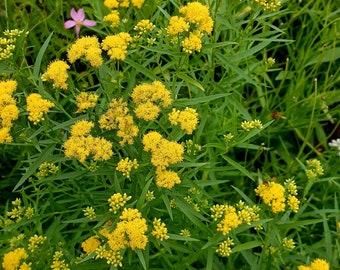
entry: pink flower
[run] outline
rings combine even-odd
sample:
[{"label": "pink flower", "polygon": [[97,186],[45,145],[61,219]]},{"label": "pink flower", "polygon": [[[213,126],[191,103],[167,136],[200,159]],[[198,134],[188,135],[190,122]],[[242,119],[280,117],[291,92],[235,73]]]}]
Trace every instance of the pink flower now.
[{"label": "pink flower", "polygon": [[73,27],[75,26],[76,37],[79,38],[79,35],[80,29],[82,25],[90,27],[97,25],[95,21],[85,19],[85,15],[84,10],[83,8],[80,8],[77,12],[73,7],[70,12],[71,18],[74,20],[67,20],[64,24],[64,28],[68,29]]}]

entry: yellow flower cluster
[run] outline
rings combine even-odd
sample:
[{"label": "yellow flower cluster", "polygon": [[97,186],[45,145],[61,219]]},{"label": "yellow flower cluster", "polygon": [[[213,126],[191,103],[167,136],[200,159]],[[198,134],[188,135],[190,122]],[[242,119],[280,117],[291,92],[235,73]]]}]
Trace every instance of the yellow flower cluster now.
[{"label": "yellow flower cluster", "polygon": [[137,106],[134,111],[137,117],[149,121],[154,120],[159,114],[161,108],[166,108],[172,103],[171,94],[160,81],[155,81],[151,84],[144,83],[136,86],[133,90],[131,96],[132,100]]},{"label": "yellow flower cluster", "polygon": [[105,16],[104,16],[103,20],[106,22],[109,22],[111,27],[114,28],[119,25],[120,19],[118,10],[112,10],[111,13]]},{"label": "yellow flower cluster", "polygon": [[75,43],[71,45],[67,53],[70,63],[74,63],[77,60],[83,57],[88,61],[89,61],[91,66],[94,67],[98,67],[102,65],[103,60],[101,54],[102,50],[101,52],[100,44],[97,37],[84,37],[77,39]]},{"label": "yellow flower cluster", "polygon": [[169,165],[177,163],[183,160],[184,147],[176,142],[169,141],[163,138],[161,134],[155,131],[151,131],[143,137],[142,142],[144,146],[144,150],[151,153],[151,162],[156,168],[156,182],[157,186],[166,188],[170,189],[176,184],[180,184],[180,179],[176,172],[165,170]]},{"label": "yellow flower cluster", "polygon": [[62,259],[63,255],[63,252],[61,251],[56,251],[53,256],[53,260],[51,265],[50,266],[51,269],[54,270],[69,270],[69,268],[67,262],[66,264],[64,259]]},{"label": "yellow flower cluster", "polygon": [[26,109],[28,113],[28,119],[33,122],[34,125],[38,124],[41,120],[44,120],[43,115],[49,111],[49,109],[54,107],[54,104],[50,101],[46,99],[43,99],[41,95],[36,93],[31,93],[26,99],[27,106]]},{"label": "yellow flower cluster", "polygon": [[7,223],[8,225],[12,224],[14,220],[18,223],[19,222],[21,221],[23,217],[25,217],[29,219],[33,217],[34,213],[34,209],[31,207],[26,207],[21,205],[21,200],[20,198],[16,198],[12,203],[13,207],[11,211],[7,211],[6,214],[11,220],[8,220]]},{"label": "yellow flower cluster", "polygon": [[189,54],[193,53],[195,51],[200,52],[202,47],[202,43],[201,39],[204,33],[211,34],[213,27],[213,21],[209,14],[209,11],[207,7],[196,1],[187,4],[179,9],[181,16],[172,16],[169,21],[169,24],[167,28],[167,33],[171,36],[175,36],[182,33],[186,35],[182,42],[183,51]]},{"label": "yellow flower cluster", "polygon": [[92,108],[96,106],[96,102],[97,102],[99,96],[97,94],[82,92],[76,96],[77,108],[77,109],[76,113],[81,113],[85,112],[88,108]]},{"label": "yellow flower cluster", "polygon": [[176,184],[180,184],[181,182],[180,178],[176,172],[169,170],[168,170],[157,168],[156,171],[156,184],[158,187],[162,187],[167,189],[171,189]]},{"label": "yellow flower cluster", "polygon": [[109,211],[114,213],[115,215],[119,209],[120,210],[126,203],[128,201],[131,199],[131,196],[127,196],[127,195],[125,192],[123,195],[120,193],[114,193],[108,200],[108,202],[110,207]]},{"label": "yellow flower cluster", "polygon": [[231,246],[235,245],[232,239],[228,237],[227,240],[226,240],[219,244],[218,248],[216,249],[216,253],[223,257],[228,257],[232,253]]},{"label": "yellow flower cluster", "polygon": [[241,200],[240,202],[236,204],[236,207],[229,205],[221,205],[217,204],[212,206],[210,209],[213,220],[216,221],[221,218],[223,219],[217,224],[217,231],[221,231],[223,235],[227,235],[231,230],[236,228],[243,223],[250,225],[253,222],[260,220],[258,212],[261,211],[259,207],[255,205],[251,207]]},{"label": "yellow flower cluster", "polygon": [[101,243],[98,236],[92,236],[82,242],[81,246],[84,252],[88,254],[89,254],[95,251],[101,244]]},{"label": "yellow flower cluster", "polygon": [[[0,61],[6,59],[10,58],[13,54],[13,52],[15,48],[15,44],[17,40],[17,38],[25,31],[23,30],[14,29],[12,30],[5,30],[3,33],[4,37],[0,37]],[[29,32],[24,33],[27,35],[28,33]]]},{"label": "yellow flower cluster", "polygon": [[157,219],[155,218],[153,222],[153,229],[151,233],[154,236],[161,241],[169,239],[169,236],[167,234],[167,229],[165,223],[162,222],[161,219]]},{"label": "yellow flower cluster", "polygon": [[37,249],[39,245],[43,244],[47,238],[46,236],[41,236],[35,235],[31,237],[30,237],[28,241],[29,241],[28,248],[29,251],[33,252]]},{"label": "yellow flower cluster", "polygon": [[289,239],[286,237],[282,239],[282,245],[284,248],[291,249],[291,250],[295,248],[295,243],[293,239]]},{"label": "yellow flower cluster", "polygon": [[261,198],[265,204],[271,207],[273,213],[284,212],[286,207],[286,203],[291,210],[296,213],[299,209],[300,201],[296,198],[297,190],[296,185],[294,180],[288,179],[285,183],[285,187],[278,183],[271,182],[264,184],[259,185],[255,190],[256,194],[261,197]]},{"label": "yellow flower cluster", "polygon": [[13,92],[15,91],[17,86],[17,82],[13,80],[9,80],[5,81],[0,81],[0,144],[7,142],[12,142],[12,137],[9,132],[13,124],[13,121],[17,119],[19,115],[19,110],[16,105],[15,100],[12,96]]},{"label": "yellow flower cluster", "polygon": [[241,124],[241,128],[246,131],[250,131],[252,129],[256,129],[254,128],[261,129],[263,128],[262,122],[261,124],[261,121],[256,119],[257,120],[249,121],[243,121]]},{"label": "yellow flower cluster", "polygon": [[319,259],[315,259],[311,262],[310,266],[305,266],[301,265],[296,269],[301,270],[328,270],[330,269],[330,265],[329,264],[326,260],[317,258]]},{"label": "yellow flower cluster", "polygon": [[125,208],[124,209],[120,217],[121,221],[117,223],[116,227],[108,236],[108,245],[113,251],[117,251],[128,247],[133,250],[138,249],[145,249],[148,239],[145,234],[147,231],[147,227],[146,220],[142,216],[140,212],[137,209]]},{"label": "yellow flower cluster", "polygon": [[71,67],[64,61],[60,60],[56,60],[52,62],[51,62],[48,67],[45,73],[42,74],[41,78],[43,81],[52,80],[53,82],[53,87],[55,87],[63,89],[67,89],[68,86],[66,82],[68,78],[67,70]]},{"label": "yellow flower cluster", "polygon": [[21,233],[21,234],[18,235],[13,237],[9,240],[10,246],[11,248],[15,248],[19,246],[24,239],[25,237],[25,235]]},{"label": "yellow flower cluster", "polygon": [[132,39],[132,38],[129,33],[124,32],[120,32],[119,34],[106,36],[104,40],[102,42],[102,49],[106,51],[110,57],[110,59],[121,60],[125,60],[127,52],[127,48]]},{"label": "yellow flower cluster", "polygon": [[168,115],[169,120],[172,125],[175,125],[180,124],[181,129],[186,131],[187,134],[191,134],[195,130],[198,123],[198,114],[195,109],[186,107],[185,109],[181,111],[174,108],[173,108],[172,112]]},{"label": "yellow flower cluster", "polygon": [[324,171],[321,164],[319,160],[315,159],[310,159],[312,160],[307,160],[306,163],[307,167],[305,172],[308,179],[312,179],[318,177],[318,176],[322,176],[324,173]]},{"label": "yellow flower cluster", "polygon": [[21,264],[22,260],[26,259],[28,256],[28,255],[24,248],[18,248],[14,250],[4,254],[2,264],[2,268],[5,270],[11,270],[22,269],[21,266],[26,263]]},{"label": "yellow flower cluster", "polygon": [[56,174],[59,169],[58,166],[57,166],[50,162],[45,161],[39,166],[37,174],[36,174],[38,178],[42,178],[46,177],[50,175]]},{"label": "yellow flower cluster", "polygon": [[103,138],[98,137],[94,137],[89,134],[91,129],[94,125],[93,123],[85,120],[81,120],[74,124],[71,128],[71,136],[64,142],[63,146],[65,150],[65,156],[69,158],[73,157],[77,159],[83,163],[89,155],[93,155],[93,159],[96,161],[101,160],[106,160],[110,159],[113,154],[112,147],[112,143],[107,140]]},{"label": "yellow flower cluster", "polygon": [[278,10],[281,6],[281,1],[279,0],[255,0],[255,2],[262,6],[265,10],[274,11]]},{"label": "yellow flower cluster", "polygon": [[235,207],[228,205],[227,204],[224,208],[224,216],[221,221],[217,224],[217,231],[223,232],[222,233],[223,235],[227,235],[231,230],[238,227],[242,222],[238,215]]},{"label": "yellow flower cluster", "polygon": [[147,19],[143,19],[136,24],[133,29],[139,33],[139,35],[142,35],[152,31],[155,27],[155,25]]},{"label": "yellow flower cluster", "polygon": [[95,219],[96,218],[96,214],[94,208],[89,206],[87,206],[84,210],[83,208],[84,216],[91,220]]},{"label": "yellow flower cluster", "polygon": [[130,178],[130,173],[132,169],[132,168],[137,169],[138,168],[138,164],[136,159],[132,160],[132,162],[129,158],[125,158],[125,159],[120,160],[117,165],[116,170],[121,172],[125,177]]},{"label": "yellow flower cluster", "polygon": [[[130,1],[128,0],[104,0],[104,5],[109,8],[111,9],[118,8],[128,8],[130,5]],[[135,7],[136,7],[140,9],[143,5],[145,0],[131,0],[131,4]]]},{"label": "yellow flower cluster", "polygon": [[99,120],[99,124],[102,129],[110,130],[118,128],[117,136],[121,138],[120,145],[125,145],[125,143],[132,144],[133,142],[133,138],[137,136],[139,129],[135,124],[133,118],[129,113],[129,109],[127,107],[127,103],[120,98],[119,100],[113,98],[109,105],[109,109],[101,116]]}]

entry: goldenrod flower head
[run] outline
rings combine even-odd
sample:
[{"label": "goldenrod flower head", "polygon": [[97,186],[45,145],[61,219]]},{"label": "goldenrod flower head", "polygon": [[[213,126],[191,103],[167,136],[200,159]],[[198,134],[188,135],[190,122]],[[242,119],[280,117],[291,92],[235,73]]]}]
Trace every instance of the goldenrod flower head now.
[{"label": "goldenrod flower head", "polygon": [[42,178],[46,177],[50,175],[56,174],[59,169],[58,166],[57,166],[50,162],[45,161],[39,166],[37,174],[37,177]]},{"label": "goldenrod flower head", "polygon": [[77,159],[81,162],[85,162],[87,157],[92,154],[95,161],[102,160],[104,161],[110,159],[113,154],[112,147],[112,143],[106,139],[97,137],[93,137],[89,134],[91,129],[94,125],[92,121],[82,120],[74,124],[71,128],[71,135],[68,140],[64,142],[63,146],[65,150],[65,157],[73,157]]},{"label": "goldenrod flower head", "polygon": [[88,108],[92,108],[96,106],[96,102],[97,102],[99,96],[96,94],[82,92],[76,96],[77,108],[76,114],[77,113],[81,113],[85,112]]},{"label": "goldenrod flower head", "polygon": [[127,158],[120,160],[117,165],[116,170],[121,172],[122,174],[128,178],[130,178],[130,173],[132,169],[132,168],[136,169],[138,168],[138,164],[136,159],[132,160],[128,159],[130,158]]},{"label": "goldenrod flower head", "polygon": [[48,112],[50,108],[54,108],[54,104],[50,101],[46,99],[43,99],[41,95],[36,93],[31,93],[26,99],[27,106],[26,109],[28,113],[28,119],[33,122],[34,126],[35,125],[39,122],[44,119],[43,114]]},{"label": "goldenrod flower head", "polygon": [[0,128],[0,144],[7,142],[11,142],[12,141],[12,137],[9,132],[11,130],[8,128]]},{"label": "goldenrod flower head", "polygon": [[289,239],[286,237],[282,239],[282,245],[284,248],[291,249],[291,250],[295,248],[295,243],[293,239]]},{"label": "goldenrod flower head", "polygon": [[146,83],[138,85],[134,88],[132,92],[131,97],[133,101],[137,106],[135,110],[136,116],[147,121],[154,120],[159,114],[160,108],[164,108],[169,106],[172,102],[170,90],[169,92],[162,83],[158,81],[155,81],[151,84],[146,84]]},{"label": "goldenrod flower head", "polygon": [[266,66],[269,67],[273,66],[275,63],[275,58],[269,57],[266,61]]},{"label": "goldenrod flower head", "polygon": [[246,131],[250,131],[252,129],[256,129],[254,128],[261,129],[263,128],[263,126],[260,120],[254,119],[256,120],[250,121],[243,121],[241,124],[241,128]]},{"label": "goldenrod flower head", "polygon": [[103,20],[106,22],[112,23],[109,25],[113,28],[114,28],[119,25],[120,19],[118,10],[112,10],[111,13],[105,16],[104,16]]},{"label": "goldenrod flower head", "polygon": [[227,133],[229,134],[223,135],[223,137],[226,143],[229,143],[232,139],[234,136],[232,133]]},{"label": "goldenrod flower head", "polygon": [[138,9],[142,9],[141,8],[143,5],[145,0],[131,0],[132,5],[138,8]]},{"label": "goldenrod flower head", "polygon": [[122,7],[126,8],[129,7],[129,0],[104,0],[104,5],[109,8],[112,9],[117,9],[118,7]]},{"label": "goldenrod flower head", "polygon": [[281,6],[281,1],[279,0],[255,0],[255,2],[262,6],[265,10],[271,11],[275,11],[279,9]]},{"label": "goldenrod flower head", "polygon": [[256,194],[261,197],[264,203],[272,208],[272,212],[274,213],[283,212],[285,209],[285,200],[286,202],[285,194],[285,190],[283,186],[281,184],[273,182],[271,182],[267,184],[262,184],[258,186],[255,190]]},{"label": "goldenrod flower head", "polygon": [[162,222],[161,219],[157,219],[155,218],[153,222],[153,229],[151,233],[154,236],[161,241],[166,240],[170,237],[167,234],[167,229],[165,223]]},{"label": "goldenrod flower head", "polygon": [[174,188],[172,187],[176,184],[180,184],[181,182],[180,178],[176,172],[172,171],[165,170],[157,168],[156,173],[156,185],[159,187],[169,189]]},{"label": "goldenrod flower head", "polygon": [[61,251],[56,251],[53,256],[53,261],[51,265],[50,266],[51,269],[56,270],[69,270],[68,265],[69,264],[65,263],[65,260],[62,260],[63,254],[63,252]]},{"label": "goldenrod flower head", "polygon": [[131,115],[127,115],[127,116],[119,118],[118,121],[118,127],[117,136],[121,138],[121,141],[118,143],[122,146],[123,146],[127,143],[128,144],[133,144],[133,140],[138,134],[139,130],[137,126],[135,124],[132,116]]},{"label": "goldenrod flower head", "polygon": [[13,124],[13,121],[17,119],[19,115],[19,110],[16,105],[15,100],[12,96],[13,92],[15,91],[17,86],[17,82],[13,80],[9,80],[5,81],[0,81],[0,144],[7,142],[12,142],[12,137],[10,134],[10,130]]},{"label": "goldenrod flower head", "polygon": [[187,229],[183,229],[180,231],[180,235],[184,236],[185,237],[190,237],[191,235],[190,231]]},{"label": "goldenrod flower head", "polygon": [[85,36],[87,37],[82,37],[78,39],[72,44],[67,53],[70,63],[74,63],[77,60],[83,57],[88,61],[89,61],[91,66],[94,67],[98,67],[102,65],[103,60],[101,54],[102,50],[101,52],[100,44],[97,37],[89,37]]},{"label": "goldenrod flower head", "polygon": [[24,215],[26,217],[29,219],[33,217],[34,215],[34,208],[30,207],[27,207]]},{"label": "goldenrod flower head", "polygon": [[155,26],[151,21],[147,19],[143,19],[136,24],[133,29],[139,33],[139,35],[142,35],[152,31],[155,27]]},{"label": "goldenrod flower head", "polygon": [[187,53],[190,54],[191,54],[195,51],[200,52],[202,45],[201,37],[200,33],[190,33],[188,38],[187,36],[182,42],[182,50]]},{"label": "goldenrod flower head", "polygon": [[160,107],[149,101],[148,102],[142,103],[138,105],[134,111],[137,117],[146,121],[151,121],[157,118],[160,112]]},{"label": "goldenrod flower head", "polygon": [[71,67],[64,61],[62,60],[56,60],[52,62],[51,62],[48,67],[45,73],[42,74],[41,78],[43,81],[52,80],[53,82],[53,87],[55,87],[63,89],[67,89],[68,86],[66,82],[68,78],[67,70]]},{"label": "goldenrod flower head", "polygon": [[194,25],[198,25],[198,28],[202,33],[203,31],[209,34],[212,32],[213,25],[213,21],[209,14],[209,11],[207,7],[196,1],[197,2],[192,2],[180,8],[179,11],[185,20]]},{"label": "goldenrod flower head", "polygon": [[151,201],[155,199],[154,193],[155,192],[151,191],[148,190],[145,196],[146,201],[150,202]]},{"label": "goldenrod flower head", "polygon": [[89,134],[91,130],[94,126],[94,123],[86,120],[79,120],[81,121],[77,121],[74,125],[71,126],[70,132],[72,137],[80,137],[89,135]]},{"label": "goldenrod flower head", "polygon": [[223,257],[227,257],[232,253],[231,246],[235,245],[232,239],[228,237],[227,240],[226,240],[219,244],[218,248],[216,249],[216,253]]},{"label": "goldenrod flower head", "polygon": [[110,35],[105,38],[102,42],[102,49],[106,51],[110,57],[110,59],[120,60],[124,61],[127,53],[127,48],[132,39],[132,38],[129,33],[123,32],[120,33],[115,35]]},{"label": "goldenrod flower head", "polygon": [[237,204],[236,205],[238,209],[237,214],[241,221],[249,225],[253,222],[259,221],[260,219],[260,218],[258,213],[260,209],[257,205],[253,205],[251,208],[250,206],[245,204],[245,202],[241,201]]},{"label": "goldenrod flower head", "polygon": [[84,210],[83,208],[84,216],[91,220],[95,219],[96,218],[96,214],[94,208],[89,206],[87,206]]},{"label": "goldenrod flower head", "polygon": [[17,86],[17,82],[14,80],[7,80],[5,81],[0,81],[0,96],[5,94],[10,95],[12,95],[15,90],[16,90]]},{"label": "goldenrod flower head", "polygon": [[29,251],[33,252],[37,249],[38,245],[42,245],[47,238],[46,236],[41,236],[35,235],[31,237],[30,237],[28,241],[29,241],[28,248]]},{"label": "goldenrod flower head", "polygon": [[176,16],[172,16],[169,21],[169,24],[167,28],[167,34],[171,36],[174,36],[188,31],[190,26],[188,22],[182,17]]},{"label": "goldenrod flower head", "polygon": [[217,231],[223,232],[222,233],[223,235],[227,235],[232,229],[237,228],[241,223],[242,225],[242,221],[239,217],[234,206],[226,205],[224,211],[224,216],[221,221],[217,224]]},{"label": "goldenrod flower head", "polygon": [[125,192],[123,195],[120,193],[115,193],[108,199],[109,207],[110,205],[110,209],[109,211],[114,213],[115,215],[125,204],[127,204],[125,203],[131,199],[131,196],[128,196]]},{"label": "goldenrod flower head", "polygon": [[318,259],[314,259],[311,263],[310,266],[298,266],[298,270],[328,270],[330,269],[330,265],[329,264],[326,260],[317,258]]},{"label": "goldenrod flower head", "polygon": [[210,216],[212,217],[214,221],[216,221],[223,216],[224,213],[226,208],[226,205],[222,205],[216,204],[217,205],[213,205],[210,209],[210,210],[212,213]]},{"label": "goldenrod flower head", "polygon": [[288,195],[287,200],[287,204],[291,210],[295,213],[297,213],[299,209],[299,207],[300,201],[297,199],[298,198],[292,195]]},{"label": "goldenrod flower head", "polygon": [[[106,250],[102,253],[102,257],[100,258],[104,258],[108,264],[110,264],[115,267],[119,267],[118,266],[122,267],[123,265],[122,263],[123,257],[120,252],[119,250],[115,250],[109,249],[110,250]],[[96,252],[98,250],[97,248]]]},{"label": "goldenrod flower head", "polygon": [[308,179],[312,179],[318,177],[318,176],[322,176],[324,173],[324,171],[321,164],[319,160],[316,159],[306,160],[306,174]]},{"label": "goldenrod flower head", "polygon": [[115,129],[118,127],[119,122],[123,121],[123,117],[124,119],[128,114],[129,110],[127,107],[127,103],[121,98],[119,99],[112,99],[109,105],[109,109],[101,116],[99,120],[99,124],[102,129],[110,130]]},{"label": "goldenrod flower head", "polygon": [[147,230],[146,220],[142,216],[140,212],[136,209],[127,209],[125,207],[120,217],[121,221],[117,223],[115,230],[108,236],[108,244],[112,250],[117,250],[129,247],[133,250],[137,248],[140,249],[144,249],[148,241],[147,237],[145,234]]},{"label": "goldenrod flower head", "polygon": [[176,142],[169,141],[165,139],[157,132],[152,131],[147,134],[143,136],[142,142],[144,146],[145,151],[151,152],[151,163],[158,168],[163,169],[167,167],[172,164],[175,164],[182,161],[183,159],[184,147],[180,144]]},{"label": "goldenrod flower head", "polygon": [[[25,31],[23,30],[14,29],[10,30],[5,30],[2,34],[6,37],[0,37],[0,61],[6,59],[10,58],[13,54],[13,52],[16,46],[15,45],[16,42],[18,37]],[[27,35],[28,33],[29,32],[24,33]]]},{"label": "goldenrod flower head", "polygon": [[172,125],[176,125],[179,124],[182,130],[185,130],[187,134],[191,134],[195,130],[198,123],[198,114],[195,109],[186,107],[185,109],[181,111],[174,108],[173,108],[172,112],[168,115],[169,120]]},{"label": "goldenrod flower head", "polygon": [[19,268],[21,262],[28,257],[28,256],[24,248],[18,248],[14,250],[7,253],[3,256],[2,266],[4,270],[15,270]]},{"label": "goldenrod flower head", "polygon": [[99,247],[101,243],[98,236],[91,236],[83,242],[82,241],[81,246],[84,252],[88,254],[92,253],[93,252]]}]

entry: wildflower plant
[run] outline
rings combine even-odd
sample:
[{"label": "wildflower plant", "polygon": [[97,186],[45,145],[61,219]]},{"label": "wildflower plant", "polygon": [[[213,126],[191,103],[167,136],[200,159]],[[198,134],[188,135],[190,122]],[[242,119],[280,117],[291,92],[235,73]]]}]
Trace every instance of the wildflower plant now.
[{"label": "wildflower plant", "polygon": [[[337,50],[336,3],[317,0],[305,7],[303,2],[257,1],[182,1],[114,0],[90,1],[79,0],[76,6],[56,1],[37,1],[28,5],[11,1],[0,7],[0,94],[0,187],[0,269],[235,269],[335,269],[339,268],[339,162],[337,137],[339,125]],[[75,27],[76,38],[69,29]]]}]

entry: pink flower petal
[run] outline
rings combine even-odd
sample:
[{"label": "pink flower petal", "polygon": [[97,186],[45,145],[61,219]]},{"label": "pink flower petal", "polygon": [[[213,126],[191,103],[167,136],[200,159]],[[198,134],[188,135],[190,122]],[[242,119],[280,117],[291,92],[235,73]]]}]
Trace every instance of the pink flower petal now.
[{"label": "pink flower petal", "polygon": [[85,19],[85,15],[84,10],[83,8],[80,8],[77,13],[78,19],[78,21],[82,21],[81,22]]},{"label": "pink flower petal", "polygon": [[82,23],[84,26],[92,27],[96,25],[96,22],[94,21],[85,19]]},{"label": "pink flower petal", "polygon": [[76,24],[76,22],[72,20],[69,20],[64,23],[64,28],[68,29],[74,27]]},{"label": "pink flower petal", "polygon": [[71,18],[75,21],[79,21],[78,13],[73,7],[70,12],[70,14]]}]

